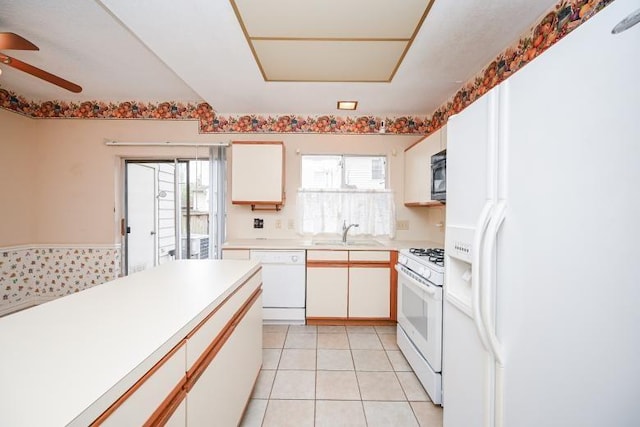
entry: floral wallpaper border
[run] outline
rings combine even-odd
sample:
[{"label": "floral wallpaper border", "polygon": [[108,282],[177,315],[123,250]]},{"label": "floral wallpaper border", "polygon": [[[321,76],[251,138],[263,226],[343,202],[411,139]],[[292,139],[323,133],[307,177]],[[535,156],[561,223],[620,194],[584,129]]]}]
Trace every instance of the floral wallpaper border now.
[{"label": "floral wallpaper border", "polygon": [[97,245],[93,247],[82,246],[52,247],[38,245],[31,247],[0,248],[0,314],[11,312],[15,308],[37,304],[43,300],[53,299],[84,290],[119,277],[121,252],[119,245],[111,246]]},{"label": "floral wallpaper border", "polygon": [[605,7],[614,0],[561,0],[547,14],[515,43],[498,56],[429,117],[405,116],[401,117],[347,116],[322,115],[318,116],[284,115],[241,115],[218,116],[207,102],[195,103],[169,102],[151,103],[132,101],[117,103],[108,103],[100,101],[88,101],[79,103],[58,101],[33,102],[0,87],[0,107],[33,118],[133,119],[172,120],[199,120],[199,133],[314,133],[337,134],[379,134],[382,120],[386,121],[386,134],[428,134],[443,126],[451,115],[458,113],[492,88],[521,68]]}]

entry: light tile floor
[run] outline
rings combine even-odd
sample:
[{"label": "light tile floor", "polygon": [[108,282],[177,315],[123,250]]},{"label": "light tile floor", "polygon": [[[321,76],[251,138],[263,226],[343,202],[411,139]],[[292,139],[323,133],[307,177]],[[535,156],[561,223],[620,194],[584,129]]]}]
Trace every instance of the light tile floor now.
[{"label": "light tile floor", "polygon": [[434,427],[442,426],[442,408],[432,403],[396,344],[396,328],[391,326],[378,327],[368,326],[309,326],[265,325],[263,329],[263,365],[241,425],[245,427],[329,426],[370,427],[386,426],[401,427],[407,426]]}]

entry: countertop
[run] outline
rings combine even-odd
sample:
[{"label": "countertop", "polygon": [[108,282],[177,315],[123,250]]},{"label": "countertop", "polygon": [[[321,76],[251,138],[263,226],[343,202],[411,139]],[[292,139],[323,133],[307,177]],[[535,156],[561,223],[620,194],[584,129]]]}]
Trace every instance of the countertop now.
[{"label": "countertop", "polygon": [[259,268],[255,261],[219,260],[186,260],[172,262],[82,291],[0,319],[0,426],[86,426],[96,418],[195,327],[209,312]]},{"label": "countertop", "polygon": [[[350,238],[348,242],[355,242],[358,244],[344,245],[337,242],[334,244],[316,244],[315,241],[330,242],[335,241],[340,239],[319,238],[315,239],[245,239],[229,240],[223,244],[222,249],[270,249],[283,250],[287,249],[294,250],[298,249],[303,250],[320,250],[324,249],[335,250],[396,250],[415,247],[422,248],[444,248],[442,243],[421,240],[411,241],[369,239],[363,240],[355,238]],[[373,244],[366,244],[370,242]]]}]

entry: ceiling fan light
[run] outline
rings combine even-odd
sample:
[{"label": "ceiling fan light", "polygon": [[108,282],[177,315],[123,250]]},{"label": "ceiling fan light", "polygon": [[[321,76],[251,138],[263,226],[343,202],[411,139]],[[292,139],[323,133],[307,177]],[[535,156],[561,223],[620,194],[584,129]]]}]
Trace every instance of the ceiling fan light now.
[{"label": "ceiling fan light", "polygon": [[337,104],[337,109],[342,110],[356,110],[358,103],[358,101],[338,101]]}]

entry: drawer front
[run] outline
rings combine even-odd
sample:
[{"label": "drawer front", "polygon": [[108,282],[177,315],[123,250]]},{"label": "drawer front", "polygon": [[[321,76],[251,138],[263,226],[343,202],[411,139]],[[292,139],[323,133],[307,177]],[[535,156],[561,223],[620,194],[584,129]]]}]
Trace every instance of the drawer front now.
[{"label": "drawer front", "polygon": [[234,315],[249,298],[254,291],[261,285],[262,281],[261,270],[245,282],[228,300],[219,306],[217,310],[187,336],[186,354],[187,370],[190,370],[212,342],[225,327]]},{"label": "drawer front", "polygon": [[96,425],[116,427],[132,425],[142,425],[160,408],[167,397],[171,395],[177,386],[186,382],[185,368],[186,346],[183,342],[171,353],[164,358],[131,388],[116,404],[116,409],[102,420],[96,422]]},{"label": "drawer front", "polygon": [[348,261],[348,251],[340,250],[307,250],[307,261]]},{"label": "drawer front", "polygon": [[390,262],[390,251],[349,251],[349,261],[361,261]]}]

